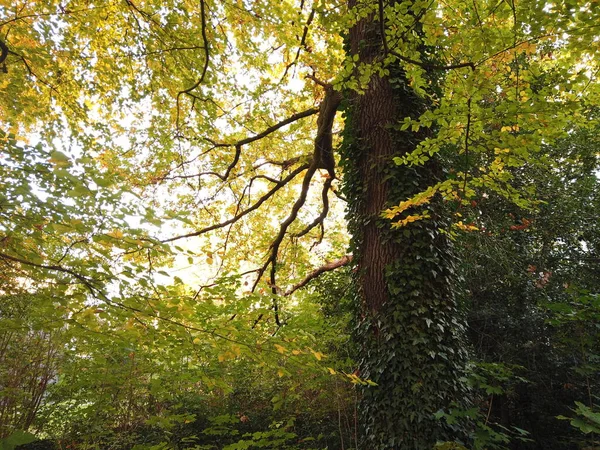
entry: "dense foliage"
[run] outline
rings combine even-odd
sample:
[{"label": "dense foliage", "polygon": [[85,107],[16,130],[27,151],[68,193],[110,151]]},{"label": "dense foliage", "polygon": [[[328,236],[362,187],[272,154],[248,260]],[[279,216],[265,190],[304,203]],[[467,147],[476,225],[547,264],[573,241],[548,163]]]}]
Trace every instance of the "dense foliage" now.
[{"label": "dense foliage", "polygon": [[0,449],[354,449],[439,448],[590,449],[600,446],[600,338],[598,129],[600,12],[596,1],[481,0],[293,1],[15,0],[0,7]]}]

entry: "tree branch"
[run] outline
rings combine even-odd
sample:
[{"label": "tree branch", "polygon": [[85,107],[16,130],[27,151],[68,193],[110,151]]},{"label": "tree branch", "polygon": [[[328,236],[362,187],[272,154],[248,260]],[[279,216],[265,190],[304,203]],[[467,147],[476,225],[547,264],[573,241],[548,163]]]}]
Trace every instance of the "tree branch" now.
[{"label": "tree branch", "polygon": [[315,279],[324,273],[335,270],[348,264],[352,261],[353,257],[352,255],[346,255],[338,260],[329,262],[322,266],[309,273],[305,278],[298,283],[294,285],[283,294],[285,296],[289,296],[299,289],[302,288]]},{"label": "tree branch", "polygon": [[450,70],[468,67],[474,71],[477,67],[475,63],[471,62],[459,63],[451,65],[439,65],[427,63],[420,62],[404,56],[400,54],[393,50],[390,50],[389,53],[395,56],[399,59],[405,62],[416,65],[424,69],[429,70]]},{"label": "tree branch", "polygon": [[274,125],[269,127],[260,133],[241,140],[231,144],[225,143],[214,143],[215,147],[223,147],[242,146],[253,142],[261,139],[276,131],[281,128],[302,118],[310,116],[318,113],[320,109],[316,108],[311,108],[304,111],[295,114],[281,121]]},{"label": "tree branch", "polygon": [[226,181],[232,171],[238,163],[241,153],[241,147],[245,145],[261,139],[269,135],[283,127],[300,119],[316,114],[319,110],[316,108],[311,108],[295,114],[281,121],[274,125],[269,127],[262,132],[231,144],[223,143],[214,143],[215,148],[222,147],[228,147],[235,146],[235,155],[233,160],[229,165],[224,175],[215,174],[223,181]]},{"label": "tree branch", "polygon": [[290,68],[297,64],[302,48],[306,48],[306,39],[308,34],[309,28],[314,18],[315,14],[315,9],[313,8],[310,13],[306,23],[303,30],[303,34],[297,51],[294,59],[291,63],[286,66],[284,73],[281,78],[281,81],[285,80]]},{"label": "tree branch", "polygon": [[311,165],[305,164],[300,166],[293,171],[280,181],[269,191],[264,195],[255,203],[251,206],[230,219],[226,221],[203,228],[194,232],[162,240],[161,243],[166,243],[175,241],[180,239],[199,236],[208,232],[225,227],[236,222],[253,211],[259,208],[262,204],[276,193],[280,189],[288,183],[300,173],[308,169]]},{"label": "tree branch", "polygon": [[330,189],[333,179],[328,177],[323,185],[322,192],[322,200],[323,208],[320,215],[310,224],[301,231],[293,235],[293,237],[298,238],[303,236],[310,232],[314,228],[318,225],[322,225],[324,220],[328,214],[329,208],[329,204],[328,193]]},{"label": "tree branch", "polygon": [[277,294],[275,279],[276,273],[276,264],[279,248],[291,223],[296,219],[299,211],[304,204],[306,200],[311,181],[313,176],[317,170],[317,166],[314,159],[312,163],[308,168],[303,180],[302,187],[300,195],[292,207],[292,209],[289,215],[280,226],[279,233],[271,245],[270,256],[262,267],[258,272],[258,276],[252,288],[253,292],[254,291],[266,269],[271,265],[271,270],[270,283],[273,293]]},{"label": "tree branch", "polygon": [[207,72],[210,60],[210,54],[209,43],[206,32],[206,6],[204,0],[200,0],[201,24],[201,33],[203,42],[204,54],[205,58],[203,68],[199,80],[193,85],[187,89],[178,92],[176,99],[176,126],[179,130],[179,102],[180,96],[186,94],[195,97],[192,93],[192,91],[202,84]]},{"label": "tree branch", "polygon": [[78,273],[73,270],[63,267],[59,265],[49,265],[36,263],[20,258],[9,255],[4,253],[0,253],[0,258],[10,261],[15,262],[29,266],[68,274],[74,277],[87,287],[90,292],[94,293],[99,291],[99,288],[94,285],[94,281]]},{"label": "tree branch", "polygon": [[0,39],[0,64],[3,64],[5,61],[9,53],[9,50],[7,46],[4,41]]},{"label": "tree branch", "polygon": [[[176,179],[195,178],[210,175],[215,176],[224,182],[228,179],[232,171],[239,161],[241,154],[241,150],[242,146],[264,138],[285,126],[306,117],[317,114],[320,110],[317,108],[311,108],[295,114],[269,127],[258,134],[245,138],[233,143],[222,143],[207,139],[205,139],[213,145],[212,149],[218,148],[235,147],[235,152],[233,160],[228,166],[224,174],[212,171],[208,172],[203,172],[192,175],[183,175],[164,177],[164,179]],[[295,164],[301,157],[296,157],[282,162],[266,162],[271,164],[280,165],[285,168]]]},{"label": "tree branch", "polygon": [[[385,26],[385,16],[383,0],[378,0],[378,9],[380,32],[381,36],[380,36],[385,54],[390,54],[405,62],[416,65],[427,70],[449,70],[469,67],[473,70],[477,69],[476,66],[473,62],[460,63],[452,65],[439,65],[420,62],[402,55],[395,51],[388,48]],[[420,19],[418,18],[415,21],[415,23]]]},{"label": "tree branch", "polygon": [[[255,170],[262,166],[267,164],[272,165],[280,166],[284,170],[285,170],[292,166],[296,164],[301,160],[302,156],[297,156],[283,161],[268,160],[254,166],[253,165],[253,169]],[[308,159],[309,155],[304,156]]]},{"label": "tree branch", "polygon": [[[316,79],[314,75],[309,77],[325,88],[325,97],[319,106],[318,127],[314,147],[313,158],[304,177],[300,194],[293,206],[289,215],[280,226],[279,233],[271,244],[269,256],[263,265],[259,270],[251,291],[254,291],[267,269],[271,266],[269,283],[273,294],[273,309],[276,323],[280,327],[279,309],[276,297],[278,293],[276,278],[278,251],[291,224],[296,220],[299,211],[305,203],[313,176],[320,167],[328,171],[329,177],[325,183],[323,193],[324,215],[317,220],[315,226],[323,221],[328,211],[328,200],[327,193],[335,176],[334,167],[335,162],[332,151],[332,129],[334,118],[342,98],[341,94],[333,89],[331,85]],[[260,317],[255,324],[260,320]]]}]

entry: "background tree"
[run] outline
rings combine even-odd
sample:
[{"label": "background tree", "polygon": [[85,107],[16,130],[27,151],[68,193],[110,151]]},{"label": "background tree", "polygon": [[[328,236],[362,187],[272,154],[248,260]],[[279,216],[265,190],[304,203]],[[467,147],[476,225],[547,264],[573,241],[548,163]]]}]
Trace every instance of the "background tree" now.
[{"label": "background tree", "polygon": [[598,201],[597,156],[597,140],[590,131],[579,131],[551,146],[544,146],[544,154],[555,163],[544,169],[532,163],[517,169],[521,183],[534,186],[541,204],[538,212],[519,209],[501,199],[487,196],[476,200],[471,212],[463,211],[468,220],[480,230],[464,234],[461,256],[464,277],[464,294],[469,307],[469,331],[476,358],[484,363],[503,364],[521,377],[506,382],[504,392],[490,393],[487,400],[491,419],[507,427],[515,426],[530,431],[531,442],[514,444],[514,448],[577,448],[581,438],[568,424],[557,421],[557,415],[573,417],[574,402],[579,401],[592,408],[598,403],[593,393],[598,381],[598,368],[595,364],[599,338],[594,325],[594,294],[598,291],[596,271],[598,229],[595,210]]}]

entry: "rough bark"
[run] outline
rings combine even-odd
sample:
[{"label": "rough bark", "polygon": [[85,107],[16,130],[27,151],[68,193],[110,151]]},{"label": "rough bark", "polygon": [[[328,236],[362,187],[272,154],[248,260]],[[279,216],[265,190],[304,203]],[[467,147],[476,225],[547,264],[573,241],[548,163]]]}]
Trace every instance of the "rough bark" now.
[{"label": "rough bark", "polygon": [[[363,95],[349,93],[346,105],[346,125],[341,163],[344,169],[344,189],[348,202],[348,218],[352,239],[351,244],[356,266],[355,282],[357,301],[356,338],[360,376],[374,381],[378,386],[364,388],[360,408],[360,422],[363,439],[361,448],[372,450],[387,449],[431,449],[436,442],[461,438],[463,433],[460,425],[452,428],[433,416],[439,410],[462,405],[466,391],[462,381],[466,360],[461,317],[452,293],[453,261],[450,243],[443,232],[444,216],[440,205],[430,205],[431,219],[413,223],[399,229],[392,229],[390,221],[380,218],[382,210],[412,196],[434,183],[441,173],[435,162],[418,168],[394,165],[392,158],[412,151],[425,134],[398,131],[398,122],[407,116],[418,117],[428,105],[409,88],[401,68],[391,68],[394,73],[388,78],[373,78]],[[348,40],[350,53],[359,55],[359,62],[370,63],[383,52],[377,24],[367,17],[352,28]]]}]

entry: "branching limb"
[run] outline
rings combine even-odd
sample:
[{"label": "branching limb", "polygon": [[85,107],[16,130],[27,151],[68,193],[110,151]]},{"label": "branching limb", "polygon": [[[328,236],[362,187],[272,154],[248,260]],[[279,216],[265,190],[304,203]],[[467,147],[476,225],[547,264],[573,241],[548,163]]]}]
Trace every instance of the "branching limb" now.
[{"label": "branching limb", "polygon": [[323,226],[323,222],[328,214],[329,210],[329,204],[328,193],[331,187],[333,179],[328,177],[323,185],[322,192],[322,201],[323,207],[321,212],[319,216],[310,224],[301,231],[293,235],[293,237],[298,238],[303,236],[307,234],[314,228],[319,225]]},{"label": "branching limb", "polygon": [[36,263],[20,258],[9,255],[4,253],[0,253],[0,258],[9,261],[15,262],[29,266],[39,268],[56,272],[66,273],[72,276],[78,280],[92,293],[98,292],[99,288],[94,284],[95,280],[92,279],[80,274],[73,270],[64,267],[59,265],[49,265]]},{"label": "branching limb", "polygon": [[214,143],[215,148],[222,147],[228,147],[235,146],[235,155],[233,160],[229,165],[224,175],[217,175],[221,180],[226,181],[232,171],[238,163],[241,153],[242,146],[256,141],[262,139],[283,127],[300,119],[316,114],[319,110],[315,108],[311,108],[291,116],[285,119],[257,134],[231,144],[223,143]]},{"label": "branching limb", "polygon": [[206,32],[207,25],[206,24],[206,5],[204,0],[200,0],[201,24],[201,33],[203,42],[204,54],[204,63],[200,78],[198,80],[195,84],[188,88],[179,92],[178,93],[176,99],[176,125],[179,130],[179,104],[181,95],[189,95],[196,99],[196,96],[192,92],[203,83],[205,77],[207,72],[210,60],[210,54],[209,43]]},{"label": "branching limb", "polygon": [[[211,150],[219,148],[235,147],[235,152],[233,160],[228,166],[223,175],[213,171],[199,173],[192,175],[184,175],[165,177],[165,179],[188,178],[197,178],[210,175],[215,176],[223,181],[227,181],[231,173],[238,163],[241,156],[242,146],[257,141],[266,137],[285,126],[295,122],[301,119],[319,113],[319,108],[311,108],[295,114],[271,126],[259,133],[240,140],[233,143],[222,143],[206,139],[212,146]],[[284,169],[293,165],[299,161],[301,157],[296,157],[285,161],[279,162],[269,161],[262,164],[268,164],[281,165]],[[255,167],[257,169],[260,165]]]},{"label": "branching limb", "polygon": [[266,201],[270,198],[279,190],[287,184],[299,174],[308,169],[311,165],[305,164],[300,166],[293,171],[280,181],[265,194],[261,197],[251,206],[230,219],[226,221],[203,228],[194,232],[166,239],[160,242],[165,243],[172,242],[180,239],[199,236],[208,232],[225,227],[236,222],[253,211],[257,209]]},{"label": "branching limb", "polygon": [[293,61],[286,66],[283,76],[281,77],[281,81],[285,80],[286,77],[289,71],[293,66],[297,64],[302,50],[304,48],[306,48],[306,41],[308,34],[309,29],[311,24],[314,19],[315,13],[315,9],[313,8],[310,13],[306,23],[303,30],[303,34],[298,48],[295,57]]},{"label": "branching limb", "polygon": [[[295,221],[301,208],[305,204],[312,179],[317,170],[321,168],[328,170],[329,177],[323,186],[323,196],[324,214],[320,215],[313,227],[322,223],[328,211],[329,206],[327,193],[335,176],[332,143],[332,128],[334,119],[342,97],[340,93],[334,90],[332,86],[324,83],[311,76],[318,84],[322,84],[325,88],[325,97],[319,108],[319,115],[317,121],[318,128],[314,146],[313,158],[303,180],[300,194],[293,206],[289,215],[280,226],[279,233],[271,244],[269,256],[259,271],[252,289],[254,291],[266,271],[270,266],[270,277],[269,282],[273,295],[273,309],[276,323],[280,327],[279,309],[276,297],[279,293],[277,287],[276,279],[278,252],[291,224]],[[305,235],[312,227],[309,225]]]},{"label": "branching limb", "polygon": [[412,59],[400,54],[397,52],[388,48],[385,26],[385,17],[383,0],[378,0],[378,8],[380,32],[380,36],[385,54],[390,54],[395,56],[402,61],[415,65],[427,70],[449,70],[469,67],[473,70],[477,69],[476,66],[473,62],[460,63],[452,65],[439,65],[420,62]]},{"label": "branching limb", "polygon": [[[279,232],[271,244],[268,258],[257,272],[257,277],[252,289],[254,291],[266,271],[270,267],[270,278],[269,282],[273,294],[278,295],[276,279],[278,252],[291,224],[297,219],[298,213],[306,201],[311,182],[318,169],[322,168],[327,170],[329,175],[324,184],[322,193],[323,205],[323,210],[319,217],[300,234],[305,235],[314,227],[322,224],[329,210],[328,192],[335,177],[334,167],[335,163],[332,148],[332,127],[337,110],[342,99],[341,94],[333,89],[331,85],[318,80],[313,76],[309,77],[325,88],[325,97],[318,108],[312,108],[296,114],[266,129],[262,132],[244,139],[232,144],[226,143],[211,142],[214,148],[225,147],[235,147],[236,151],[233,161],[229,164],[223,176],[216,175],[225,182],[239,161],[242,146],[263,138],[276,131],[282,127],[302,118],[318,113],[317,125],[318,127],[311,162],[298,167],[283,179],[275,183],[271,190],[261,197],[250,207],[236,214],[230,219],[187,234],[174,237],[161,241],[165,243],[181,239],[196,236],[231,225],[258,208],[300,173],[306,171],[303,180],[300,194],[293,205],[290,213],[280,226]],[[273,309],[277,326],[281,325],[277,300],[273,300]],[[301,160],[293,158],[279,163],[284,168]]]},{"label": "branching limb", "polygon": [[[279,306],[275,296],[279,294],[276,283],[277,259],[280,246],[286,234],[289,227],[296,219],[299,211],[305,203],[312,178],[317,170],[316,160],[314,160],[304,177],[301,192],[299,197],[294,204],[290,214],[280,226],[280,230],[277,236],[271,245],[269,257],[262,267],[258,270],[256,279],[251,291],[254,291],[268,267],[271,266],[270,277],[270,284],[272,293],[274,294],[272,307],[274,314],[275,321],[278,327],[282,325],[279,314]],[[254,324],[253,329],[262,317],[262,313]]]},{"label": "branching limb", "polygon": [[300,195],[292,207],[292,209],[289,215],[280,226],[279,233],[271,245],[270,255],[265,263],[258,272],[258,275],[252,289],[254,291],[262,276],[269,266],[271,266],[270,283],[273,293],[277,294],[275,278],[276,274],[277,257],[280,246],[284,238],[291,223],[294,222],[297,217],[299,211],[304,204],[306,200],[311,180],[317,169],[315,162],[313,162],[308,168],[303,180],[301,191]]},{"label": "branching limb", "polygon": [[317,278],[324,273],[335,270],[348,264],[352,261],[353,258],[352,255],[346,255],[338,260],[329,262],[322,266],[309,273],[305,278],[298,283],[294,285],[283,294],[285,296],[289,296],[299,289],[303,288],[305,286],[313,280]]}]

